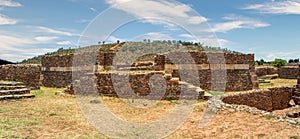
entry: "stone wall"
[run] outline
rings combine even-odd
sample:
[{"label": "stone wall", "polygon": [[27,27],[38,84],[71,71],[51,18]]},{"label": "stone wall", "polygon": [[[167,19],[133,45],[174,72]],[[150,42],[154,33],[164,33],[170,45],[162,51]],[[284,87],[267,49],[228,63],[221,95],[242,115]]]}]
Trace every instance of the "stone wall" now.
[{"label": "stone wall", "polygon": [[18,64],[16,65],[4,65],[0,66],[0,80],[17,81],[23,82],[25,85],[31,87],[31,89],[39,89],[41,84],[40,81],[41,69],[41,65],[28,65]]},{"label": "stone wall", "polygon": [[[151,70],[160,71],[164,70],[165,62],[165,57],[161,55],[149,54],[147,55],[145,55],[138,58],[133,63],[127,64],[124,63],[120,64],[116,64],[117,67],[114,68],[120,69],[125,68],[123,69],[136,70]],[[116,53],[108,52],[100,52],[97,56],[98,70],[111,70],[113,65],[113,61],[116,55]],[[150,64],[150,65],[148,64],[149,62]]]},{"label": "stone wall", "polygon": [[42,72],[43,76],[42,83],[45,87],[65,87],[71,84],[72,82],[72,69],[73,59],[74,55],[70,54],[66,55],[62,55],[48,56],[44,56],[42,59]]},{"label": "stone wall", "polygon": [[[163,72],[151,72],[147,73],[129,73],[128,75],[117,73],[98,73],[96,74],[97,80],[97,84],[98,92],[101,94],[109,96],[114,96],[133,97],[133,95],[128,93],[131,92],[140,97],[149,97],[149,99],[168,99],[166,98],[171,95],[172,99],[178,99],[180,94],[181,89],[179,84],[180,83],[175,81],[169,80],[172,78],[167,78],[169,77],[163,75]],[[156,81],[150,79],[154,76],[159,76]],[[124,82],[124,79],[128,79],[128,83]],[[114,85],[113,83],[114,80]]]},{"label": "stone wall", "polygon": [[[224,91],[222,90],[229,91],[241,91],[250,90],[254,88],[258,88],[258,80],[255,73],[254,60],[254,54],[243,54],[211,53],[211,54],[195,52],[190,52],[191,56],[194,61],[189,60],[181,53],[173,53],[166,56],[166,69],[165,67],[167,73],[171,73],[173,77],[180,77],[178,67],[181,66],[181,70],[189,70],[185,69],[186,65],[194,63],[196,64],[199,75],[199,80],[200,84],[199,86],[203,89],[213,90],[220,91],[218,90]],[[173,61],[169,59],[176,59]]]},{"label": "stone wall", "polygon": [[298,66],[284,66],[286,67],[282,67],[278,69],[279,78],[290,79],[297,79],[298,77],[299,71]]},{"label": "stone wall", "polygon": [[230,104],[247,105],[253,107],[255,107],[262,110],[268,111],[279,110],[284,109],[289,107],[289,103],[292,98],[292,94],[294,89],[293,87],[279,87],[277,88],[262,89],[247,91],[241,92],[237,92],[233,94],[225,95],[223,98],[223,102]]},{"label": "stone wall", "polygon": [[[178,68],[179,66],[186,73],[198,71],[200,84],[195,85],[204,89],[213,90],[239,91],[250,90],[258,87],[258,82],[255,74],[254,61],[254,54],[244,54],[210,53],[210,54],[199,52],[191,52],[187,53],[190,54],[196,65],[197,69],[188,69],[188,64],[192,64],[193,62],[185,57],[182,52],[165,54],[166,55],[153,55],[146,57],[142,56],[129,65],[121,63],[116,66],[118,67],[112,67],[113,61],[116,54],[108,52],[106,53],[99,52],[94,58],[92,54],[90,59],[87,55],[88,60],[80,60],[80,58],[76,58],[77,62],[83,64],[88,61],[93,61],[93,57],[97,68],[96,68],[98,72],[109,71],[114,68],[115,69],[140,70],[164,71],[168,74],[172,74],[172,77],[177,77],[181,79]],[[74,55],[58,55],[56,56],[46,56],[42,59],[43,85],[50,87],[64,87],[72,83],[72,64]],[[172,56],[175,61],[169,60]],[[149,65],[148,61],[152,61],[152,64]]]},{"label": "stone wall", "polygon": [[269,75],[278,74],[278,69],[274,67],[270,66],[257,66],[259,67],[255,67],[256,75],[259,77],[266,76],[264,75]]}]

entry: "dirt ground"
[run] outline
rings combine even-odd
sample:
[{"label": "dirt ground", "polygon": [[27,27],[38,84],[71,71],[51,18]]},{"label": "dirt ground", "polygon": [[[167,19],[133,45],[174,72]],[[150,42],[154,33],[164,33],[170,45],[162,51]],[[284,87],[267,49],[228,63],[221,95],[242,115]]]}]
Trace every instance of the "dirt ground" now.
[{"label": "dirt ground", "polygon": [[[100,138],[108,138],[99,132],[86,120],[77,104],[77,100],[75,96],[65,95],[55,95],[55,92],[62,89],[44,88],[44,87],[40,90],[31,92],[36,94],[36,98],[30,99],[4,101],[0,101],[0,138],[56,138],[60,139],[65,138],[83,138],[87,139]],[[219,111],[215,118],[211,121],[209,125],[203,128],[199,128],[199,123],[207,102],[205,101],[199,101],[196,105],[194,111],[188,120],[184,124],[184,125],[166,138],[172,139],[177,138],[231,138],[265,138],[280,139],[289,138],[292,136],[296,136],[300,137],[300,129],[288,126],[287,123],[281,123],[272,118],[262,117],[245,112],[241,112]],[[162,101],[150,108],[144,109],[139,109],[128,106],[126,106],[123,102],[116,98],[103,97],[104,102],[109,109],[122,119],[133,122],[144,123],[159,119],[164,115],[170,112],[178,103],[177,101]]]}]

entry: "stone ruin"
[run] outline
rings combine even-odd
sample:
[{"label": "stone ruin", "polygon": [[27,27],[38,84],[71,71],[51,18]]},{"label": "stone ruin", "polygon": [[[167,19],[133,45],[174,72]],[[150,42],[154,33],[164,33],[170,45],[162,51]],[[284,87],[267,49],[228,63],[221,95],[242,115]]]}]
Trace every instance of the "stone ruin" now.
[{"label": "stone ruin", "polygon": [[[146,96],[150,93],[151,89],[149,80],[154,74],[164,78],[166,82],[166,90],[165,97],[170,96],[177,99],[181,89],[185,86],[190,86],[186,88],[193,90],[200,90],[204,90],[227,91],[241,91],[250,90],[258,88],[258,81],[255,73],[254,62],[254,54],[240,54],[218,53],[214,53],[214,57],[224,57],[225,63],[220,63],[209,61],[208,54],[204,52],[189,52],[195,62],[197,68],[196,70],[199,74],[199,84],[189,84],[188,81],[182,81],[180,76],[178,67],[186,67],[179,62],[175,64],[167,58],[170,55],[176,55],[180,56],[180,53],[167,54],[163,55],[149,55],[140,57],[132,65],[118,65],[119,70],[129,70],[130,85],[132,90],[137,94],[141,96]],[[42,84],[47,87],[66,87],[72,83],[72,66],[74,54],[69,54],[67,55],[46,56],[42,58]],[[114,86],[111,79],[112,75],[122,77],[119,73],[112,71],[113,67],[113,60],[116,54],[115,52],[100,52],[95,56],[97,57],[92,74],[86,78],[95,80],[98,92],[104,95],[111,96],[117,96]],[[80,86],[88,86],[89,80],[80,83]],[[189,69],[184,69],[185,73],[189,73]],[[86,60],[75,59],[80,61],[84,61]],[[80,91],[87,91],[88,88]],[[225,75],[220,73],[225,71]],[[182,62],[186,59],[182,58]]]},{"label": "stone ruin", "polygon": [[[292,108],[292,111],[288,112],[285,116],[280,116],[280,121],[282,117],[291,118],[293,118],[289,120],[293,123],[300,124],[300,122],[294,119],[295,118],[300,117],[300,111],[299,107],[300,103],[300,66],[297,68],[298,72],[298,81],[297,85],[289,87],[276,87],[265,89],[256,89],[249,91],[236,92],[227,94],[223,96],[223,102],[228,103],[226,104],[245,105],[256,108],[258,109],[270,112],[277,110],[282,110],[288,108]],[[292,120],[296,121],[297,122],[293,122],[294,121]]]},{"label": "stone ruin", "polygon": [[22,82],[18,82],[0,81],[0,100],[14,99],[25,98],[31,98],[36,96],[32,94],[30,94],[30,88],[27,88]]}]

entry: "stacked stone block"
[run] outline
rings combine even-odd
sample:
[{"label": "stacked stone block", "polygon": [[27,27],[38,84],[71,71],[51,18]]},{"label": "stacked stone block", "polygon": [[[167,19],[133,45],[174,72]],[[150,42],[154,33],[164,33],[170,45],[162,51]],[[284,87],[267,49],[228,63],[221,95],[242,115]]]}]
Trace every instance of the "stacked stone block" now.
[{"label": "stacked stone block", "polygon": [[293,87],[279,87],[277,88],[261,89],[248,91],[240,92],[234,93],[236,94],[225,95],[223,98],[223,102],[230,104],[247,105],[253,107],[255,107],[262,110],[268,111],[279,110],[284,109],[289,107],[289,103],[292,98],[292,94],[294,89]]},{"label": "stacked stone block", "polygon": [[263,67],[256,67],[255,70],[257,76],[260,77],[267,75],[279,74],[278,73],[278,69],[274,67],[269,66],[265,66]]},{"label": "stacked stone block", "polygon": [[74,55],[73,54],[70,54],[66,55],[60,55],[50,56],[46,56],[42,58],[42,71],[43,77],[42,84],[46,87],[56,87],[60,88],[62,87],[66,87],[72,83],[72,71],[73,59]]},{"label": "stacked stone block", "polygon": [[32,89],[39,89],[41,84],[40,81],[41,69],[41,65],[34,65],[30,64],[30,65],[17,64],[15,65],[4,65],[0,66],[0,80],[15,81],[23,82],[26,86],[28,86]]},{"label": "stacked stone block", "polygon": [[279,78],[290,79],[297,79],[299,74],[298,66],[287,66],[283,67],[280,67],[278,70]]}]

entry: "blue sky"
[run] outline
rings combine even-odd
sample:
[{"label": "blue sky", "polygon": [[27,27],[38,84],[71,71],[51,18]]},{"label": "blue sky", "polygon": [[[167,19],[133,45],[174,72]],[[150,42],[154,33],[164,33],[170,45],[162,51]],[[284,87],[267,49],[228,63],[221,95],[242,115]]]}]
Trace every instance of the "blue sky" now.
[{"label": "blue sky", "polygon": [[291,58],[299,58],[298,53],[300,49],[300,6],[300,0],[250,0],[246,1],[242,0],[180,0],[176,1],[166,0],[42,0],[0,0],[0,58],[13,61],[21,61],[21,60],[56,50],[61,47],[66,48],[97,44],[98,41],[106,40],[108,42],[115,42],[116,40],[127,41],[140,41],[145,38],[153,40],[160,39],[165,39],[193,41],[199,41],[209,45],[218,46],[246,53],[254,53],[256,59],[272,60],[275,58],[282,58],[287,60]]}]

